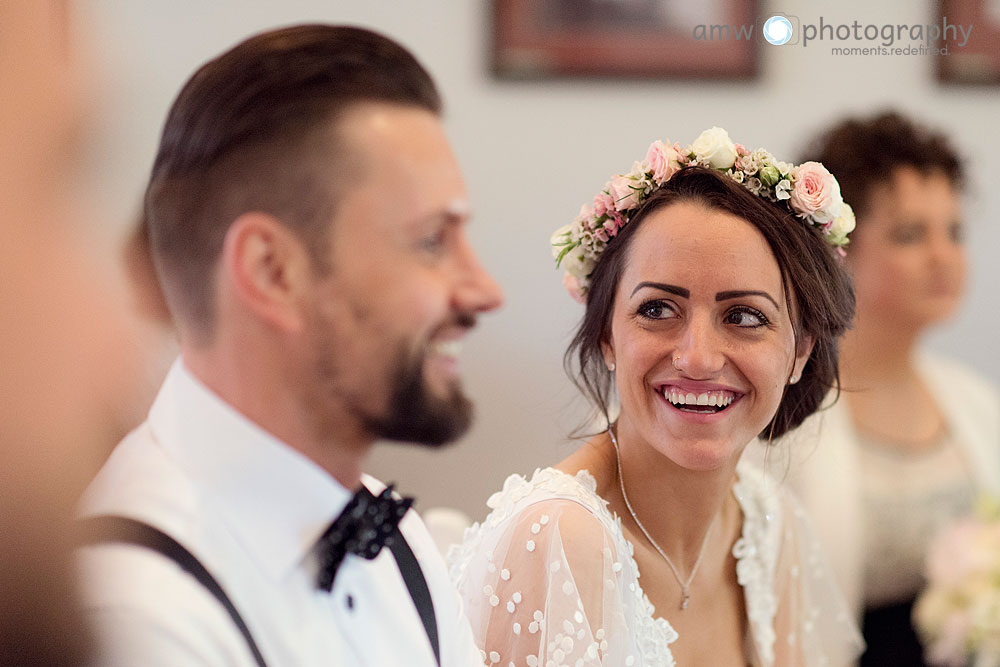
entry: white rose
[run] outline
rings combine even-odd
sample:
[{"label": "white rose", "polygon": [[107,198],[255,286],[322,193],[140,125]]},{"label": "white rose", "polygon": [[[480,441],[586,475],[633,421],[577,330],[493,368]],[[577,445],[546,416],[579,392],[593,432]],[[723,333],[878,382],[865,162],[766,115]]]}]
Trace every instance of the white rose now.
[{"label": "white rose", "polygon": [[572,242],[572,232],[574,225],[571,223],[561,227],[554,232],[550,238],[550,241],[553,259],[557,259],[564,249],[567,244]]},{"label": "white rose", "polygon": [[830,242],[836,245],[843,245],[847,239],[847,235],[851,233],[854,229],[856,224],[855,216],[852,208],[845,202],[841,202],[840,215],[833,220],[827,233],[830,239]]},{"label": "white rose", "polygon": [[701,133],[692,145],[691,149],[699,159],[706,161],[715,169],[727,169],[733,166],[737,156],[736,148],[725,129],[714,127]]},{"label": "white rose", "polygon": [[579,280],[582,280],[591,274],[597,261],[587,256],[582,244],[569,251],[564,257],[561,266],[568,273]]}]

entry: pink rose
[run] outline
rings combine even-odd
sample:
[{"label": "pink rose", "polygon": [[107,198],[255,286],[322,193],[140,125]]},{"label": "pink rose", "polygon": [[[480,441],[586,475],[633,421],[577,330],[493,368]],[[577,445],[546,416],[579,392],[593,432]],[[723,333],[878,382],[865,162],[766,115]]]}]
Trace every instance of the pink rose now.
[{"label": "pink rose", "polygon": [[624,220],[620,213],[615,212],[614,216],[607,219],[603,224],[603,228],[609,237],[615,237],[623,224]]},{"label": "pink rose", "polygon": [[649,147],[645,160],[646,164],[652,172],[654,183],[661,184],[671,177],[680,169],[679,158],[677,151],[672,146],[668,145],[661,141],[655,141]]},{"label": "pink rose", "polygon": [[610,211],[615,211],[614,197],[604,191],[595,196],[593,204],[594,218],[595,220],[605,215]]},{"label": "pink rose", "polygon": [[626,175],[617,175],[612,180],[609,186],[610,194],[614,202],[614,209],[618,211],[624,211],[638,206],[640,191],[634,188],[638,187],[638,182]]},{"label": "pink rose", "polygon": [[567,272],[563,277],[563,285],[573,299],[581,304],[585,304],[585,300],[582,287],[579,279]]},{"label": "pink rose", "polygon": [[609,222],[613,223],[615,230],[618,230],[625,225],[625,219],[621,212],[615,211],[610,211],[609,214],[609,220],[605,222],[605,226]]},{"label": "pink rose", "polygon": [[803,216],[812,215],[815,220],[820,223],[829,222],[839,215],[842,201],[839,186],[835,178],[821,163],[811,161],[804,163],[798,168],[794,185],[790,193],[789,203],[797,213]]}]

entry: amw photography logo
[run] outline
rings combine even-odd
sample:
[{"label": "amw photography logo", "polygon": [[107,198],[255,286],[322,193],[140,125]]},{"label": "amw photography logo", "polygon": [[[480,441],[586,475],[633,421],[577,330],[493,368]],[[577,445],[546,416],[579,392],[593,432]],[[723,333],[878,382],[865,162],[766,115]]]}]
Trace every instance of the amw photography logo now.
[{"label": "amw photography logo", "polygon": [[865,23],[858,20],[847,22],[829,22],[822,16],[816,21],[802,22],[798,16],[781,13],[776,13],[755,23],[747,24],[700,24],[693,27],[693,38],[697,41],[748,41],[758,38],[773,46],[829,46],[831,55],[891,56],[896,55],[915,55],[948,56],[950,47],[961,48],[966,46],[972,34],[973,24],[953,23],[945,15],[938,21],[930,23]]},{"label": "amw photography logo", "polygon": [[762,35],[767,42],[773,45],[779,46],[784,45],[790,42],[796,34],[796,30],[789,18],[783,15],[773,15],[764,22],[762,29]]}]

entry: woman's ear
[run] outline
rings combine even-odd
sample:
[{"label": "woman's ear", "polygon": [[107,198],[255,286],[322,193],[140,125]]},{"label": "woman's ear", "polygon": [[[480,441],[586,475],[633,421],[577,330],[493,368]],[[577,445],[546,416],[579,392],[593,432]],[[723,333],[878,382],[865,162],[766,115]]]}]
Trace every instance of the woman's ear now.
[{"label": "woman's ear", "polygon": [[601,343],[601,348],[606,368],[613,373],[616,368],[614,347],[613,340],[609,334],[609,338]]},{"label": "woman's ear", "polygon": [[810,356],[815,344],[815,338],[811,335],[806,335],[798,339],[796,347],[796,354],[788,384],[796,384],[801,377],[804,368]]}]

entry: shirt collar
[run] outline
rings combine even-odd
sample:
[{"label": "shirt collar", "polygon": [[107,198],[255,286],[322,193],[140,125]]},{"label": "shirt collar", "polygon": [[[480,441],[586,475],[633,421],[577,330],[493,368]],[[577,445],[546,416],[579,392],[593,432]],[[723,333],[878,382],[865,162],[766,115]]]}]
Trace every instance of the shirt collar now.
[{"label": "shirt collar", "polygon": [[353,494],[314,462],[252,422],[199,381],[178,359],[173,365],[150,411],[149,422],[153,434],[161,446],[192,479],[208,506],[219,513],[236,538],[264,571],[279,580],[301,563],[329,524],[342,510]]}]

